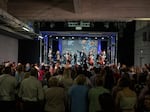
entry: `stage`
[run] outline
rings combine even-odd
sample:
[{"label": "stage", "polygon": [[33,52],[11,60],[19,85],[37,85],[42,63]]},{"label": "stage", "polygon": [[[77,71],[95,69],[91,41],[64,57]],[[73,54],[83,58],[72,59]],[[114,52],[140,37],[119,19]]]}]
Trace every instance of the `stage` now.
[{"label": "stage", "polygon": [[104,50],[106,51],[107,63],[108,64],[112,64],[117,63],[117,35],[119,35],[115,32],[83,32],[73,31],[75,32],[67,31],[63,32],[55,31],[42,31],[41,34],[44,38],[40,40],[40,63],[44,62],[45,64],[49,64],[50,60],[49,58],[50,54],[50,50],[51,52],[52,58],[54,62],[58,60],[57,59],[56,52],[59,51],[61,58],[61,62],[64,63],[65,63],[64,58],[63,58],[66,52],[70,52],[69,53],[71,56],[71,63],[74,64],[74,57],[73,59],[74,54],[77,54],[77,62],[81,63],[80,62],[80,58],[81,58],[79,54],[81,51],[85,51],[84,52],[87,57],[91,51],[94,58],[95,64],[97,60],[97,55],[98,55]]}]

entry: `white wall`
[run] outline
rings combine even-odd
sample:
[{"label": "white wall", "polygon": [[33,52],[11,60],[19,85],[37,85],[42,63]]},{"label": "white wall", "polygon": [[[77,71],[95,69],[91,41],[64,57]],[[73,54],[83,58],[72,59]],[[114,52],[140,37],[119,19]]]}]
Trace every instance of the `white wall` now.
[{"label": "white wall", "polygon": [[0,65],[2,61],[3,62],[6,61],[17,62],[18,58],[18,40],[14,38],[12,38],[8,36],[0,34]]}]

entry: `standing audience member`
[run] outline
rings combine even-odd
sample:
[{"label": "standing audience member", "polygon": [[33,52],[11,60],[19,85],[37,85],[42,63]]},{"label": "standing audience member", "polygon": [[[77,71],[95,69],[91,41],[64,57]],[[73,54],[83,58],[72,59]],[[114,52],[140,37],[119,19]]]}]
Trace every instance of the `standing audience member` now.
[{"label": "standing audience member", "polygon": [[70,108],[70,112],[88,112],[88,92],[89,88],[85,85],[86,79],[87,78],[83,75],[78,75],[76,79],[76,85],[73,85],[69,90],[70,106],[71,110]]},{"label": "standing audience member", "polygon": [[109,93],[109,90],[103,87],[103,78],[100,76],[96,76],[95,81],[96,87],[91,88],[89,91],[88,95],[89,99],[89,112],[95,112],[99,111],[100,112],[101,110],[101,105],[99,103],[99,99],[98,101],[99,95],[100,95],[104,93]]},{"label": "standing audience member", "polygon": [[61,80],[64,86],[66,93],[71,86],[72,86],[73,82],[72,78],[71,77],[71,68],[64,68],[63,75]]},{"label": "standing audience member", "polygon": [[[73,84],[73,79],[71,77],[71,68],[70,67],[66,67],[65,69],[64,67],[63,75],[61,81],[64,87],[66,94],[67,94],[69,89]],[[68,105],[70,104],[67,103],[66,105],[67,109],[66,107],[67,111],[69,110],[69,106]],[[69,103],[68,97],[68,95],[66,98]]]},{"label": "standing audience member", "polygon": [[19,89],[20,84],[24,78],[25,73],[24,75],[23,65],[21,64],[20,63],[17,67],[15,75],[16,81],[17,79],[17,85]]},{"label": "standing audience member", "polygon": [[66,96],[64,88],[60,87],[58,87],[58,79],[55,77],[51,77],[49,80],[49,87],[45,92],[45,106],[44,108],[45,112],[65,112],[65,110]]},{"label": "standing audience member", "polygon": [[21,86],[20,84],[19,96],[22,100],[23,104],[23,112],[40,112],[41,108],[40,109],[41,105],[40,105],[41,103],[44,99],[44,95],[41,82],[38,81],[36,77],[37,75],[37,70],[34,68],[32,68],[30,72],[30,76],[22,81]]},{"label": "standing audience member", "polygon": [[138,106],[140,111],[138,112],[150,112],[150,79],[149,79],[146,84],[146,85],[141,91],[139,95],[138,102]]},{"label": "standing audience member", "polygon": [[122,111],[120,112],[135,112],[136,107],[137,103],[137,96],[135,92],[129,88],[130,84],[130,80],[128,78],[124,77],[121,79],[120,80],[120,86],[122,89],[118,92],[117,93],[116,100],[115,98],[116,102],[116,111],[118,112]]},{"label": "standing audience member", "polygon": [[26,63],[25,68],[25,72],[29,72],[31,70],[31,66],[30,63]]},{"label": "standing audience member", "polygon": [[110,90],[111,92],[113,87],[115,83],[115,82],[112,69],[110,67],[106,66],[105,68],[106,72],[106,75],[104,77],[104,87]]},{"label": "standing audience member", "polygon": [[98,112],[115,112],[115,104],[114,99],[110,93],[104,93],[100,95],[99,98],[99,102],[101,106],[101,111],[95,111]]},{"label": "standing audience member", "polygon": [[15,112],[15,95],[17,83],[16,79],[12,76],[10,75],[11,73],[11,67],[7,66],[6,68],[5,66],[3,73],[0,77],[0,111],[3,112]]},{"label": "standing audience member", "polygon": [[38,70],[38,80],[42,82],[43,81],[43,77],[45,74],[45,66],[43,64]]}]

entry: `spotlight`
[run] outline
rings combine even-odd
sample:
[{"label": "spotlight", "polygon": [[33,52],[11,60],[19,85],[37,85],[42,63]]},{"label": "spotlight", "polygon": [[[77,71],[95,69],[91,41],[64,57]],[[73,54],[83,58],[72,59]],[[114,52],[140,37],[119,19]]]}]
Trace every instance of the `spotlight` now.
[{"label": "spotlight", "polygon": [[104,37],[102,37],[102,40],[104,40]]},{"label": "spotlight", "polygon": [[62,39],[65,39],[65,37],[62,37]]},{"label": "spotlight", "polygon": [[97,40],[97,37],[94,38]]},{"label": "spotlight", "polygon": [[85,37],[85,39],[88,39],[88,37]]},{"label": "spotlight", "polygon": [[55,38],[58,39],[58,37]]},{"label": "spotlight", "polygon": [[74,39],[74,37],[71,38]]}]

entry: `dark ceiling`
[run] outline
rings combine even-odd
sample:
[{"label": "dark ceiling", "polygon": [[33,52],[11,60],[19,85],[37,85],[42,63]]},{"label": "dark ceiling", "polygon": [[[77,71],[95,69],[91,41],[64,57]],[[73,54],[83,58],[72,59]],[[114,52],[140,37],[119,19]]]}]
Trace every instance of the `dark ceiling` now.
[{"label": "dark ceiling", "polygon": [[61,21],[76,20],[74,21],[81,20],[100,21],[105,20],[112,21],[116,20],[127,21],[144,18],[150,18],[150,0],[8,0],[7,5],[7,11],[11,14],[20,19],[25,21],[30,20],[37,20],[56,21]]}]

